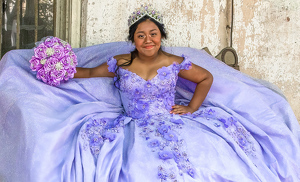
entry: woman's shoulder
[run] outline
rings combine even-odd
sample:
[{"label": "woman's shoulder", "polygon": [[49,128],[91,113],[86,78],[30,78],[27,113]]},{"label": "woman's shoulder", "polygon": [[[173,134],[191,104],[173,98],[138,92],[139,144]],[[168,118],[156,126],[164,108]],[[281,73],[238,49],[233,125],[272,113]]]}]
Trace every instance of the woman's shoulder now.
[{"label": "woman's shoulder", "polygon": [[179,64],[183,62],[182,61],[184,60],[184,57],[179,56],[175,55],[165,52],[164,53],[166,56],[170,64],[174,63],[175,62]]},{"label": "woman's shoulder", "polygon": [[117,62],[117,65],[120,65],[127,62],[131,59],[131,54],[122,54],[114,56],[114,60],[115,58]]}]

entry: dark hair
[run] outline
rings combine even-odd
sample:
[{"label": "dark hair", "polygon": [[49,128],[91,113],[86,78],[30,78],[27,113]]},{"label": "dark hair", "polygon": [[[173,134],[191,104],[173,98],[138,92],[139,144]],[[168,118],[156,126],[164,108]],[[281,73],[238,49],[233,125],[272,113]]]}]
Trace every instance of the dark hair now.
[{"label": "dark hair", "polygon": [[167,37],[167,35],[165,31],[164,24],[162,24],[151,18],[150,16],[146,15],[140,19],[132,25],[130,26],[129,31],[128,40],[132,42],[134,42],[134,34],[139,24],[147,20],[149,20],[156,24],[156,25],[159,29],[161,34],[161,37],[166,39]]},{"label": "dark hair", "polygon": [[[166,31],[165,32],[164,24],[162,24],[151,18],[150,16],[146,15],[140,19],[129,27],[129,31],[128,40],[134,43],[134,34],[139,24],[147,20],[149,20],[156,24],[156,25],[159,29],[161,34],[161,38],[165,38],[166,40],[167,36]],[[131,65],[134,59],[138,53],[137,49],[135,48],[131,53],[131,58],[124,63],[120,65],[118,65],[116,70],[115,71],[116,77],[117,75],[117,79],[114,83],[114,84],[118,89],[116,82],[119,81],[120,78],[117,72],[119,68],[120,67],[127,66]],[[158,50],[161,50],[161,46],[160,49]]]}]

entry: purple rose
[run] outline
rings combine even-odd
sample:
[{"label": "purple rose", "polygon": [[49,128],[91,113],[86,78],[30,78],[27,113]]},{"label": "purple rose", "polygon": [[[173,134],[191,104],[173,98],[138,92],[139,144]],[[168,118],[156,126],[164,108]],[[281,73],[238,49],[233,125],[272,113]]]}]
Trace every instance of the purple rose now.
[{"label": "purple rose", "polygon": [[58,61],[59,63],[59,60],[53,57],[49,57],[46,61],[44,65],[44,69],[46,72],[50,72],[51,70],[55,69],[55,66]]},{"label": "purple rose", "polygon": [[109,59],[108,58],[107,65],[108,63],[108,68],[109,72],[115,72],[116,68],[117,60],[112,57]]},{"label": "purple rose", "polygon": [[143,111],[148,110],[149,106],[148,102],[142,100],[138,100],[136,104],[136,108],[141,111]]},{"label": "purple rose", "polygon": [[136,88],[133,92],[133,95],[137,98],[139,98],[140,97],[142,92],[141,91],[141,90]]},{"label": "purple rose", "polygon": [[170,151],[160,151],[159,153],[158,151],[159,158],[163,160],[172,159],[173,157],[173,153]]},{"label": "purple rose", "polygon": [[44,41],[44,45],[48,47],[52,47],[57,44],[59,44],[59,39],[55,37],[49,37]]},{"label": "purple rose", "polygon": [[42,59],[47,57],[47,56],[46,52],[47,48],[43,43],[41,44],[36,48],[34,50],[34,54],[36,58]]},{"label": "purple rose", "polygon": [[34,71],[36,71],[42,68],[44,66],[40,63],[40,59],[33,56],[31,60],[29,62],[31,63],[30,68]]},{"label": "purple rose", "polygon": [[164,66],[164,67],[161,68],[157,70],[158,75],[160,80],[170,79],[168,78],[170,78],[170,74],[171,72],[168,68]]},{"label": "purple rose", "polygon": [[178,139],[176,134],[174,134],[176,133],[170,130],[166,133],[165,132],[163,136],[166,140],[171,141],[177,141]]},{"label": "purple rose", "polygon": [[163,135],[169,131],[170,127],[171,126],[166,125],[162,124],[164,125],[159,126],[157,129],[160,134]]},{"label": "purple rose", "polygon": [[152,87],[152,83],[149,81],[147,81],[144,85],[145,90],[150,91],[151,91]]},{"label": "purple rose", "polygon": [[44,82],[46,83],[49,78],[49,73],[47,72],[43,69],[39,69],[37,72],[37,75],[36,75],[38,79],[40,79]]},{"label": "purple rose", "polygon": [[65,69],[66,73],[63,79],[66,81],[70,79],[68,78],[73,78],[74,77],[74,73],[76,73],[76,70],[74,68],[70,68],[66,70]]},{"label": "purple rose", "polygon": [[152,148],[159,147],[160,143],[159,140],[155,139],[153,139],[148,142],[148,147]]},{"label": "purple rose", "polygon": [[192,64],[188,57],[187,57],[183,55],[181,56],[184,57],[184,61],[180,64],[181,69],[183,69],[187,70],[191,69],[192,65]]},{"label": "purple rose", "polygon": [[54,51],[53,56],[57,58],[58,59],[60,59],[64,57],[65,56],[64,47],[60,45],[54,45],[53,47]]},{"label": "purple rose", "polygon": [[70,52],[69,51],[73,50],[71,49],[73,48],[69,45],[71,44],[66,43],[64,46],[65,50],[64,48],[66,54]]},{"label": "purple rose", "polygon": [[61,71],[56,70],[52,70],[50,73],[50,79],[48,79],[46,83],[48,83],[50,85],[54,86],[58,86],[61,80],[63,80],[63,78],[65,74],[65,70],[59,70]]},{"label": "purple rose", "polygon": [[67,56],[63,57],[60,59],[60,61],[63,65],[65,69],[67,69],[71,67],[70,62],[71,64],[71,57]]},{"label": "purple rose", "polygon": [[58,81],[63,80],[64,76],[65,76],[66,72],[65,70],[52,70],[50,73],[50,75],[53,80],[57,80]]},{"label": "purple rose", "polygon": [[188,70],[191,69],[192,65],[191,62],[187,62],[189,63],[183,65],[182,69]]}]

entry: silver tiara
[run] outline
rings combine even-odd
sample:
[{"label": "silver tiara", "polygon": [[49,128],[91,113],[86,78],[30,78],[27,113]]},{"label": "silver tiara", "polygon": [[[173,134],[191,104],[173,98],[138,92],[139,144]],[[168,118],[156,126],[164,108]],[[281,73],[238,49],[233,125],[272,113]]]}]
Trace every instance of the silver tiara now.
[{"label": "silver tiara", "polygon": [[141,5],[141,7],[131,14],[131,16],[130,17],[129,15],[128,24],[129,27],[139,20],[143,17],[147,15],[153,19],[161,24],[163,24],[163,17],[161,13],[160,15],[160,12],[153,9],[151,4],[147,5]]}]

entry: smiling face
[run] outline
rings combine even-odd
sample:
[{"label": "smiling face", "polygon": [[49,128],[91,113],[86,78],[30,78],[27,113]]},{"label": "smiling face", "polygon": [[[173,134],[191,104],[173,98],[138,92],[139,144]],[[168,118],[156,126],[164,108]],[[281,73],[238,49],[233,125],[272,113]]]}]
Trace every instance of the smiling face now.
[{"label": "smiling face", "polygon": [[147,20],[143,22],[138,25],[136,30],[134,34],[134,41],[136,48],[141,56],[156,56],[161,46],[161,33],[159,29],[155,23],[148,19]]}]

